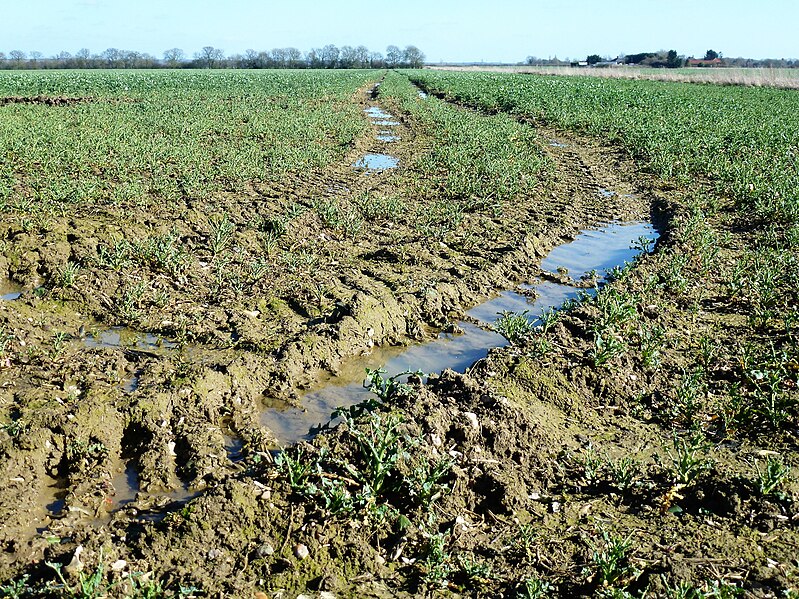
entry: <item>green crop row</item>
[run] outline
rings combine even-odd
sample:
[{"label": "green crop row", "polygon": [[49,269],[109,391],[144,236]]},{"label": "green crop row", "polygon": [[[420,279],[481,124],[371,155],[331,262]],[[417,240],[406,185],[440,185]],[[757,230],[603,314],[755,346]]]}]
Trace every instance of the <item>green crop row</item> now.
[{"label": "green crop row", "polygon": [[799,223],[799,112],[799,94],[791,90],[761,89],[644,81],[606,80],[587,77],[556,77],[504,74],[413,71],[410,79],[429,91],[490,112],[503,112],[619,142],[643,166],[664,178],[688,185],[698,177],[714,181],[720,195],[734,198],[740,207],[768,222]]},{"label": "green crop row", "polygon": [[[351,98],[355,91],[376,76],[372,71],[220,73],[140,72],[0,73],[0,211],[65,213],[77,207],[122,206],[170,203],[176,199],[205,197],[215,192],[240,190],[245,182],[279,179],[290,173],[325,167],[351,150],[353,140],[364,133],[368,125]],[[55,105],[34,101],[42,96],[60,98],[62,103]],[[25,102],[3,102],[3,97],[30,99]]]}]

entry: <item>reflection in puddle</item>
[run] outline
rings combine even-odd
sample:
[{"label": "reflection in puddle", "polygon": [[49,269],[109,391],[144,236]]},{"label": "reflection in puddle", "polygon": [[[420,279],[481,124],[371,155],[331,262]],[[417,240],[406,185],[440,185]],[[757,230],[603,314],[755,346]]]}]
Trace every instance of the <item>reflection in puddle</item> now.
[{"label": "reflection in puddle", "polygon": [[398,159],[392,156],[386,154],[370,153],[365,155],[360,159],[354,163],[354,167],[373,171],[377,171],[389,169],[397,167],[399,163]]},{"label": "reflection in puddle", "polygon": [[418,94],[421,99],[426,99],[428,96],[429,95],[425,92],[421,90],[419,90]]},{"label": "reflection in puddle", "polygon": [[23,291],[23,287],[7,279],[2,279],[0,282],[0,300],[10,301],[18,299]]},{"label": "reflection in puddle", "polygon": [[243,442],[241,439],[229,434],[223,434],[225,448],[228,459],[232,462],[237,462],[242,460]]},{"label": "reflection in puddle", "polygon": [[566,148],[569,146],[566,144],[558,141],[554,139],[550,141],[549,145],[552,147],[562,148]]},{"label": "reflection in puddle", "polygon": [[399,136],[386,132],[380,131],[376,137],[379,141],[390,142],[395,142],[399,140]]},{"label": "reflection in puddle", "polygon": [[377,120],[373,121],[374,124],[378,126],[396,126],[400,125],[399,121],[388,119],[383,119],[381,120]]},{"label": "reflection in puddle", "polygon": [[156,351],[166,349],[173,349],[177,347],[177,344],[166,340],[159,336],[129,329],[124,327],[112,327],[110,328],[96,331],[90,333],[84,338],[84,342],[87,347],[94,348],[98,347],[127,348],[149,351]]},{"label": "reflection in puddle", "polygon": [[598,191],[599,195],[605,198],[607,198],[612,197],[616,195],[616,192],[603,188],[599,188]]},{"label": "reflection in puddle", "polygon": [[[349,361],[338,375],[320,383],[319,388],[303,395],[301,408],[272,405],[262,413],[261,424],[270,429],[282,445],[313,437],[313,428],[327,422],[336,407],[353,405],[367,398],[370,393],[362,386],[365,369],[384,368],[390,376],[405,371],[439,372],[447,367],[462,372],[476,361],[486,356],[490,348],[506,346],[507,342],[500,334],[460,321],[461,335],[440,334],[434,341],[405,348],[375,348],[370,355]],[[559,265],[568,268],[572,277],[580,277],[595,270],[599,273],[598,282],[602,281],[601,271],[622,265],[640,252],[630,246],[641,237],[656,239],[658,235],[650,223],[611,223],[598,230],[585,230],[572,242],[554,249],[541,263],[543,270],[556,270]],[[534,285],[524,285],[523,289],[534,291],[534,298],[524,293],[508,291],[473,308],[467,315],[487,325],[493,323],[501,311],[523,312],[527,309],[534,318],[551,308],[558,308],[566,301],[577,297],[580,291],[577,287],[551,282],[544,282]]]}]

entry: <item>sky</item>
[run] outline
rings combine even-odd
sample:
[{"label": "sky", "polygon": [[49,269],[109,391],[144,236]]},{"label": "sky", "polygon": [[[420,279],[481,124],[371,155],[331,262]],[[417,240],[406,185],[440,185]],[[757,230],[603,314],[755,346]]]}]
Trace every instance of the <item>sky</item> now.
[{"label": "sky", "polygon": [[0,0],[0,51],[39,51],[46,57],[87,47],[93,54],[111,48],[141,51],[161,58],[165,49],[182,48],[189,57],[206,45],[222,49],[226,55],[291,46],[304,51],[329,44],[363,46],[384,53],[387,45],[416,45],[426,54],[428,62],[522,62],[529,56],[581,59],[590,54],[604,56],[673,49],[682,55],[699,57],[711,48],[729,57],[770,58],[799,58],[799,0],[727,0],[723,2],[687,0],[569,0],[495,0],[491,2],[471,0],[413,0],[370,2],[359,0],[312,1],[300,0],[27,0]]}]

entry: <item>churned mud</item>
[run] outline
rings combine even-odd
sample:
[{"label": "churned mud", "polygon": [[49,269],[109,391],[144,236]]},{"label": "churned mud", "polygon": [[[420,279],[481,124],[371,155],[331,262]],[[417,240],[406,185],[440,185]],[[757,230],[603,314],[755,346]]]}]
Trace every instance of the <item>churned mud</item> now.
[{"label": "churned mud", "polygon": [[[689,290],[678,300],[669,286],[655,286],[670,252],[684,243],[682,192],[653,181],[619,151],[587,138],[538,126],[547,166],[534,193],[504,206],[478,231],[479,241],[425,238],[407,219],[410,210],[391,216],[416,156],[427,144],[426,131],[370,86],[356,95],[374,129],[334,168],[297,175],[291,183],[254,183],[245,194],[233,193],[127,214],[107,210],[56,219],[35,231],[16,223],[0,225],[6,249],[0,260],[0,331],[0,412],[3,416],[0,504],[0,577],[31,591],[63,583],[47,563],[74,564],[76,553],[88,573],[100,571],[107,595],[190,596],[344,597],[465,596],[591,596],[618,591],[668,595],[682,584],[705,590],[739,587],[771,597],[792,585],[797,544],[794,482],[764,494],[742,473],[772,455],[753,437],[714,444],[673,436],[666,420],[679,421],[680,403],[667,418],[661,409],[674,395],[675,381],[687,381],[704,329],[722,326],[721,344],[734,338],[736,315],[711,309],[724,295],[709,273],[704,291]],[[605,242],[590,245],[593,229],[643,222],[635,268],[613,274],[608,293],[619,301],[616,309],[590,297],[601,270],[632,259],[627,246],[608,253]],[[583,289],[584,302],[509,341],[492,328],[497,311],[531,309],[530,319]],[[599,330],[625,346],[643,347],[653,334],[657,363],[597,342]],[[587,239],[586,256],[549,253],[575,239]],[[729,358],[706,360],[714,378],[734,376]],[[365,369],[388,365],[389,373],[371,373],[371,392],[358,386]],[[621,324],[602,330],[608,310],[621,312]],[[395,371],[420,369],[424,375],[392,380]],[[732,255],[741,249],[737,238],[721,248]],[[653,233],[652,222],[663,234],[652,254]],[[83,580],[73,566],[66,584]],[[350,406],[327,426],[337,406]]]}]

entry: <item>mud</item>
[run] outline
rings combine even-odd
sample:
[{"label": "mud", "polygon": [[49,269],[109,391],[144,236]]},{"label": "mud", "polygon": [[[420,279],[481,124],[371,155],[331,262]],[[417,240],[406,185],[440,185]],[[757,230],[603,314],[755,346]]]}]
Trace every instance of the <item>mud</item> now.
[{"label": "mud", "polygon": [[[379,118],[339,165],[199,201],[191,198],[152,211],[128,206],[55,219],[35,235],[15,221],[1,223],[0,238],[7,240],[0,273],[35,290],[0,304],[0,477],[11,482],[0,489],[0,581],[21,580],[32,589],[58,582],[44,562],[69,563],[80,546],[87,573],[102,563],[106,595],[133,595],[130,575],[144,574],[172,594],[192,586],[209,596],[293,596],[326,592],[338,596],[535,596],[536,588],[564,598],[624,591],[668,597],[682,583],[709,593],[722,582],[761,596],[778,596],[796,581],[796,482],[789,478],[779,496],[759,494],[751,465],[776,451],[795,464],[790,431],[770,438],[717,436],[691,483],[678,483],[672,466],[674,422],[659,411],[699,361],[700,336],[708,331],[727,348],[746,330],[714,271],[680,296],[661,281],[675,251],[695,255],[683,240],[687,200],[694,194],[650,179],[623,153],[598,141],[538,126],[541,145],[550,162],[534,195],[504,205],[501,214],[470,215],[466,228],[480,243],[456,235],[432,240],[411,227],[405,210],[391,216],[401,190],[416,187],[408,166],[428,142],[425,130],[369,88],[352,100],[394,114],[392,152],[404,167],[369,173],[351,167],[362,155],[380,151]],[[607,221],[654,221],[664,234],[656,251],[609,288],[635,296],[622,306],[647,330],[663,329],[658,367],[652,370],[632,349],[597,367],[591,346],[603,314],[591,301],[559,317],[543,336],[488,351],[502,339],[480,326],[502,309],[531,309],[526,285],[536,284],[539,301],[559,302],[559,293],[589,287],[582,258],[543,257],[587,228]],[[335,426],[309,437],[308,422],[327,423],[332,403],[351,403],[351,390],[330,381],[356,381],[363,366],[440,371],[439,348],[425,361],[424,350],[447,343],[447,362],[460,369],[378,390],[383,399],[359,416],[356,408]],[[386,478],[374,482],[365,440],[381,438],[398,451]],[[206,214],[224,211],[235,225],[229,247],[213,253]],[[736,354],[724,350],[711,366],[715,383],[737,375]],[[630,542],[610,583],[597,560],[625,539]],[[730,227],[722,261],[742,251],[748,240]],[[82,265],[73,281],[63,275],[67,261]],[[493,297],[492,315],[469,310]],[[381,436],[396,417],[396,440]],[[301,442],[281,454],[273,449],[297,438]],[[643,334],[624,329],[631,346]],[[320,385],[330,385],[327,397],[314,395]],[[359,213],[369,200],[379,209]]]}]

